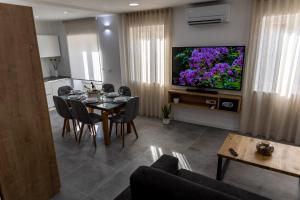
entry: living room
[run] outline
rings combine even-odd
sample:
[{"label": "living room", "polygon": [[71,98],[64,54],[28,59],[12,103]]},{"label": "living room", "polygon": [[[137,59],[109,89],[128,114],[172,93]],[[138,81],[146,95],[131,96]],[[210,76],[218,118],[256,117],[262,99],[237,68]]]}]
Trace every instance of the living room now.
[{"label": "living room", "polygon": [[0,32],[1,60],[1,112],[0,145],[3,150],[0,154],[0,200],[23,199],[80,200],[117,199],[300,199],[299,181],[300,171],[299,91],[300,75],[299,65],[300,51],[300,2],[296,0],[169,0],[110,1],[98,0],[77,1],[41,0],[0,0],[0,25],[4,31]]}]

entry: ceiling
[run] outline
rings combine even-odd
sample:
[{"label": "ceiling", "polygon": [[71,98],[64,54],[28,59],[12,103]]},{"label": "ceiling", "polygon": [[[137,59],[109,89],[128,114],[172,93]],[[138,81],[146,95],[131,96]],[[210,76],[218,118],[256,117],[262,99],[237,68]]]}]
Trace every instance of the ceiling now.
[{"label": "ceiling", "polygon": [[[104,14],[117,13],[137,11],[141,10],[154,9],[169,7],[173,7],[187,4],[200,3],[211,1],[216,1],[214,0],[0,0],[0,2],[21,5],[29,6],[33,7],[34,13],[37,20],[66,20],[79,18],[90,17]],[[139,3],[140,5],[136,7],[130,7],[128,3]]]}]

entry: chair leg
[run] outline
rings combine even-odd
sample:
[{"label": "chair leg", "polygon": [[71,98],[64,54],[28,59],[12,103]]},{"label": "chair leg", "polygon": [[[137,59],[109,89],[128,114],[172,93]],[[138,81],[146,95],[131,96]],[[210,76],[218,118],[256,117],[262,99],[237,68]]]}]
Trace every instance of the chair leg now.
[{"label": "chair leg", "polygon": [[118,135],[118,123],[116,123],[116,128],[115,133],[117,137]]},{"label": "chair leg", "polygon": [[112,128],[113,124],[111,120],[110,123],[109,135],[111,138]]},{"label": "chair leg", "polygon": [[67,119],[64,119],[64,121],[62,133],[62,137],[64,137],[65,132],[67,123]]},{"label": "chair leg", "polygon": [[91,125],[88,125],[89,132],[93,134],[92,127]]},{"label": "chair leg", "polygon": [[124,128],[124,123],[121,123],[121,129],[122,141],[122,145],[123,149],[125,145],[125,135],[124,131],[125,133]]},{"label": "chair leg", "polygon": [[80,129],[80,133],[78,143],[80,144],[81,139],[84,127],[84,126],[83,122]]},{"label": "chair leg", "polygon": [[76,123],[74,119],[72,119],[73,129],[74,129],[75,139],[77,143],[77,130]]},{"label": "chair leg", "polygon": [[97,147],[96,140],[96,135],[97,133],[96,132],[95,125],[91,125],[91,126],[93,133],[93,140],[95,148]]},{"label": "chair leg", "polygon": [[130,123],[132,126],[134,130],[136,137],[136,139],[138,139],[138,135],[135,125],[133,121],[130,122]]}]

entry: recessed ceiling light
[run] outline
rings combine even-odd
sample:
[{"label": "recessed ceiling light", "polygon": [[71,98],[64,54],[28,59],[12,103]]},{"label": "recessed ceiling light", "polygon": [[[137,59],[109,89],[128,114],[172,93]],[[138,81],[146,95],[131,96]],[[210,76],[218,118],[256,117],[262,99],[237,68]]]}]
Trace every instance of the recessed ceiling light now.
[{"label": "recessed ceiling light", "polygon": [[69,12],[68,11],[64,11],[64,14],[68,14]]},{"label": "recessed ceiling light", "polygon": [[137,3],[130,3],[129,6],[136,7],[134,6],[139,6],[141,4]]},{"label": "recessed ceiling light", "polygon": [[40,17],[37,15],[34,16],[36,19]]}]

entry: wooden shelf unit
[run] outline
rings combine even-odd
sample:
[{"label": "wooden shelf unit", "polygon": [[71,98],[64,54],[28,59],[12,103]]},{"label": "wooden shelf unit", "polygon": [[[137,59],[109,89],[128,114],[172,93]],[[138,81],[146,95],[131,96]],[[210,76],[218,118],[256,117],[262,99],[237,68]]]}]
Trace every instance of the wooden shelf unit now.
[{"label": "wooden shelf unit", "polygon": [[190,92],[183,90],[175,89],[171,89],[169,90],[168,91],[168,101],[173,104],[173,98],[177,97],[178,99],[179,97],[179,101],[178,105],[192,106],[206,108],[214,110],[228,111],[225,109],[221,108],[220,102],[226,100],[230,100],[234,101],[237,105],[236,111],[229,111],[230,112],[240,112],[241,108],[242,95],[230,94],[212,94],[206,93]]}]

